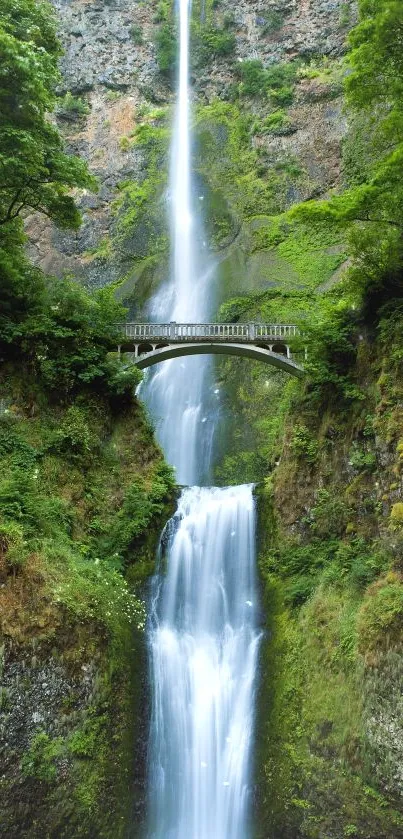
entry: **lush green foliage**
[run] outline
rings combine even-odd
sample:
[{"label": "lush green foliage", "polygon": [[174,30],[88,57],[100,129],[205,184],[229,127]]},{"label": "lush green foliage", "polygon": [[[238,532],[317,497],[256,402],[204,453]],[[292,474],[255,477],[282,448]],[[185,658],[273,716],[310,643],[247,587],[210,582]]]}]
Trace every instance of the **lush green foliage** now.
[{"label": "lush green foliage", "polygon": [[0,76],[0,110],[2,114],[0,137],[0,163],[2,173],[0,187],[0,221],[2,225],[18,217],[24,208],[31,208],[47,214],[63,227],[78,227],[81,218],[69,190],[73,187],[93,188],[95,184],[84,162],[65,153],[60,135],[47,116],[55,104],[55,87],[59,77],[57,63],[60,56],[60,46],[56,36],[56,24],[52,8],[48,3],[34,0],[19,0],[11,5],[3,0],[0,5],[0,46],[2,57]]},{"label": "lush green foliage", "polygon": [[[83,393],[67,406],[48,406],[46,384],[42,389],[14,363],[9,369],[9,377],[3,381],[3,392],[14,392],[13,410],[6,408],[0,423],[0,510],[0,541],[1,555],[9,570],[28,574],[33,555],[40,566],[51,602],[66,609],[72,618],[82,621],[93,620],[102,623],[116,644],[127,623],[143,624],[143,612],[138,600],[130,591],[121,573],[126,562],[132,561],[139,544],[148,538],[148,526],[161,516],[173,486],[172,472],[164,464],[143,414],[136,404],[120,406],[120,429],[111,440],[111,431],[119,423],[105,397]],[[28,395],[34,401],[34,416],[23,414]]]},{"label": "lush green foliage", "polygon": [[283,109],[277,109],[261,121],[256,123],[253,127],[252,130],[254,134],[262,135],[266,134],[285,135],[291,133],[295,130],[291,119]]},{"label": "lush green foliage", "polygon": [[282,106],[291,104],[293,97],[293,86],[295,81],[297,68],[296,65],[283,63],[275,64],[265,68],[257,58],[252,60],[244,61],[239,65],[238,72],[240,77],[239,92],[240,96],[261,97],[270,97],[276,106]]},{"label": "lush green foliage", "polygon": [[209,64],[213,59],[232,55],[235,47],[235,35],[225,27],[221,29],[213,26],[207,26],[194,23],[192,29],[192,57],[194,68],[202,67]]},{"label": "lush green foliage", "polygon": [[309,202],[292,211],[291,216],[303,219],[313,225],[335,225],[344,227],[349,232],[354,265],[350,275],[350,286],[361,303],[374,313],[384,301],[392,296],[400,297],[402,292],[403,252],[402,238],[403,194],[403,141],[402,20],[400,3],[395,0],[360,0],[360,22],[350,35],[349,63],[351,71],[345,80],[347,103],[356,115],[347,147],[346,169],[347,189],[340,195],[323,202]]},{"label": "lush green foliage", "polygon": [[20,260],[21,269],[26,265],[28,278],[32,277],[32,284],[27,283],[19,272],[15,272],[16,283],[10,288],[6,285],[1,289],[2,315],[0,319],[2,326],[2,351],[10,358],[16,358],[21,355],[28,369],[36,375],[54,398],[65,399],[83,390],[92,390],[109,395],[112,400],[130,399],[133,388],[141,378],[136,368],[122,365],[121,361],[110,352],[116,351],[119,340],[118,324],[125,320],[125,311],[116,301],[111,289],[103,290],[92,296],[87,294],[82,287],[72,281],[46,281],[39,272],[31,268],[21,255]]},{"label": "lush green foliage", "polygon": [[157,53],[157,59],[160,71],[164,75],[172,79],[177,65],[177,35],[175,26],[169,21],[164,21],[158,31],[156,39]]}]

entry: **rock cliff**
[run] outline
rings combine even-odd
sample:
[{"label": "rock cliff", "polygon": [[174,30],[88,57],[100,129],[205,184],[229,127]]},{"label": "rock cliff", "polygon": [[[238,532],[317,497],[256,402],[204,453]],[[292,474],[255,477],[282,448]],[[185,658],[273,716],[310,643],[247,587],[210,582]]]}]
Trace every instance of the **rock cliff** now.
[{"label": "rock cliff", "polygon": [[[269,207],[230,206],[222,170],[224,149],[219,143],[207,167],[203,161],[204,147],[195,148],[195,168],[199,169],[203,189],[214,193],[211,201],[205,200],[206,216],[217,215],[215,230],[208,221],[209,246],[229,260],[227,274],[232,274],[237,263],[236,277],[220,295],[220,299],[244,286],[243,275],[258,273],[260,286],[268,284],[266,255],[250,256],[259,249],[251,240],[250,216],[275,212],[301,199],[322,194],[340,185],[340,146],[347,124],[342,110],[340,57],[344,50],[346,33],[354,18],[355,6],[342,0],[278,0],[274,2],[240,2],[235,5],[224,1],[194,7],[193,84],[195,109],[205,127],[206,109],[220,102],[234,105],[247,122],[247,137],[237,138],[231,152],[235,175],[242,174],[239,158],[245,151],[253,153],[248,169],[258,173],[257,186],[263,189],[275,173],[274,198]],[[172,97],[171,81],[161,68],[161,29],[172,25],[170,4],[121,1],[105,4],[74,0],[55,4],[65,53],[62,62],[61,102],[57,118],[69,147],[85,157],[99,180],[99,193],[78,196],[85,220],[79,233],[60,232],[49,222],[33,214],[26,220],[31,258],[46,271],[60,275],[72,274],[91,287],[114,282],[121,286],[120,297],[133,306],[133,287],[143,304],[167,268],[167,208],[165,199],[166,177],[161,179],[153,198],[153,212],[142,195],[124,197],[127,184],[141,185],[150,181],[150,149],[135,139],[139,126],[165,127],[169,133]],[[291,94],[270,99],[263,91],[243,91],[242,68],[257,63],[263,68],[292,67]],[[211,33],[228,33],[233,45],[229,56],[211,47]],[[130,227],[130,218],[122,241],[120,226],[135,202],[140,206]],[[168,140],[161,147],[158,169],[168,171]],[[80,101],[78,106],[63,107],[65,94]],[[214,134],[216,118],[210,111],[207,122]]]}]

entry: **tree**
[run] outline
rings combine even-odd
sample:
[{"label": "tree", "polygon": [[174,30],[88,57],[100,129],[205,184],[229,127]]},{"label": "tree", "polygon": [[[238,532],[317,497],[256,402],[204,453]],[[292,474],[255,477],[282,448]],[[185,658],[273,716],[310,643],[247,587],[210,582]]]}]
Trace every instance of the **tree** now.
[{"label": "tree", "polygon": [[57,129],[52,123],[49,116],[54,107],[56,99],[55,89],[59,78],[57,64],[61,53],[53,10],[47,2],[32,0],[0,0],[0,111],[2,116],[0,132],[0,225],[4,225],[19,217],[25,207],[37,210],[52,218],[58,226],[78,228],[81,218],[71,193],[72,187],[95,189],[96,181],[89,173],[85,162],[64,152],[62,140]]},{"label": "tree", "polygon": [[387,107],[387,111],[398,109],[401,114],[403,102],[403,17],[401,0],[361,0],[359,7],[360,11],[360,21],[350,34],[349,39],[350,46],[349,63],[353,72],[346,80],[346,88],[349,104],[358,108],[370,108],[383,102]]},{"label": "tree", "polygon": [[392,295],[399,297],[403,295],[403,19],[401,0],[360,0],[360,21],[349,35],[350,49],[348,60],[350,71],[345,80],[346,100],[350,109],[351,125],[348,143],[350,159],[344,158],[347,187],[341,194],[324,201],[313,201],[297,206],[288,214],[293,218],[311,224],[344,226],[348,231],[354,264],[350,274],[350,287],[355,290],[368,312],[376,313],[385,300]]}]

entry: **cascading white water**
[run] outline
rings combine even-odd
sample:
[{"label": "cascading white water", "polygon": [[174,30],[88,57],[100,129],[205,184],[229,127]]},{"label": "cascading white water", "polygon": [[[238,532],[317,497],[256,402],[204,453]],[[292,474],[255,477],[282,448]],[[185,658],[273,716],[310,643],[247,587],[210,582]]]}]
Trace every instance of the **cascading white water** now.
[{"label": "cascading white water", "polygon": [[[154,321],[202,322],[208,318],[212,271],[200,258],[197,233],[200,229],[192,205],[189,116],[189,0],[180,0],[179,45],[180,52],[178,97],[172,147],[169,197],[173,212],[171,222],[172,260],[172,276],[170,282],[164,286],[152,301],[150,314]],[[178,484],[192,485],[208,474],[213,427],[211,419],[203,407],[207,390],[206,379],[210,364],[204,356],[162,363],[144,388],[144,396],[156,424],[158,437],[168,460],[175,467]]]},{"label": "cascading white water", "polygon": [[154,695],[150,750],[150,835],[159,839],[243,839],[247,836],[248,788],[251,737],[253,722],[253,689],[258,643],[256,616],[254,502],[250,485],[225,489],[189,488],[182,493],[177,515],[179,523],[168,544],[169,564],[167,577],[157,580],[150,633]]},{"label": "cascading white water", "polygon": [[[250,755],[253,727],[253,691],[258,643],[256,620],[255,559],[255,525],[252,487],[244,486],[223,489],[192,486],[183,491],[176,516],[169,524],[170,534],[166,551],[167,568],[155,577],[149,632],[150,667],[153,698],[149,748],[149,808],[148,837],[154,839],[248,839],[248,803],[250,779]],[[191,185],[189,113],[189,24],[190,0],[179,0],[180,28],[179,91],[172,152],[170,197],[173,210],[172,229],[173,260],[171,281],[152,300],[151,317],[156,320],[205,321],[210,313],[211,270],[199,257]],[[208,477],[214,422],[208,396],[212,386],[211,366],[205,356],[163,363],[141,391],[157,424],[157,432],[168,461],[175,466],[178,483],[193,485]]]}]

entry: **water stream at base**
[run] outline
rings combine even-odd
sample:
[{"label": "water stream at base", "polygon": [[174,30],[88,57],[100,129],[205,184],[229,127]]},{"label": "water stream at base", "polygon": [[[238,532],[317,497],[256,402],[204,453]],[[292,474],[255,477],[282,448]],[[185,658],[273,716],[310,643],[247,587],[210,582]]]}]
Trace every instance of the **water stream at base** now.
[{"label": "water stream at base", "polygon": [[[215,418],[211,408],[212,368],[205,356],[163,362],[141,391],[157,426],[157,434],[170,464],[175,466],[178,483],[190,485],[182,493],[176,514],[166,527],[165,550],[154,583],[148,634],[152,696],[152,713],[149,742],[149,806],[147,836],[151,839],[249,839],[249,799],[254,708],[254,685],[258,644],[255,568],[255,514],[252,486],[220,488],[193,486],[209,480]],[[179,0],[179,85],[172,151],[170,194],[173,220],[171,236],[173,256],[171,278],[152,301],[150,315],[153,320],[201,321],[209,319],[213,271],[199,250],[200,228],[192,205],[189,115],[189,28],[190,0]]]}]

